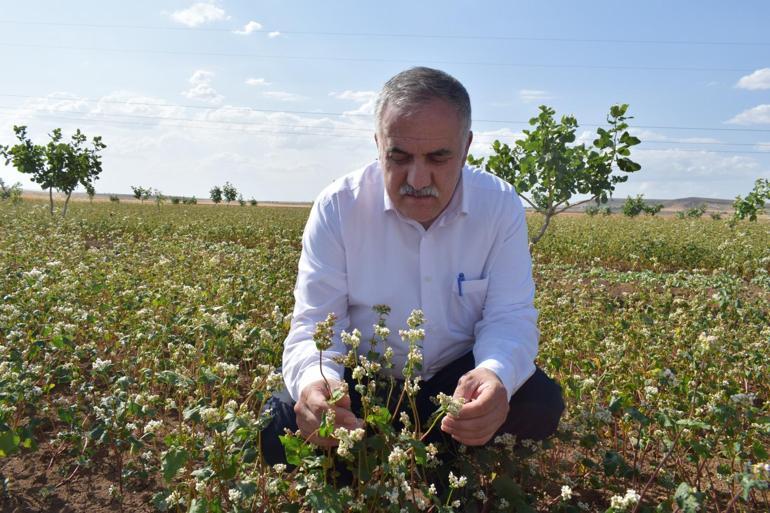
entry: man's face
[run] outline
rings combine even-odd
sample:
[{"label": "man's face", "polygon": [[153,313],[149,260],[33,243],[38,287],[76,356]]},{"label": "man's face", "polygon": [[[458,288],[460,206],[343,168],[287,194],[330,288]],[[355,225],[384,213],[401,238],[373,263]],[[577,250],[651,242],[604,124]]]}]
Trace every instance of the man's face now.
[{"label": "man's face", "polygon": [[375,138],[384,175],[385,188],[396,209],[403,215],[419,222],[427,229],[450,202],[464,165],[473,134],[466,131],[454,106],[441,99],[435,99],[405,113],[386,105]]}]

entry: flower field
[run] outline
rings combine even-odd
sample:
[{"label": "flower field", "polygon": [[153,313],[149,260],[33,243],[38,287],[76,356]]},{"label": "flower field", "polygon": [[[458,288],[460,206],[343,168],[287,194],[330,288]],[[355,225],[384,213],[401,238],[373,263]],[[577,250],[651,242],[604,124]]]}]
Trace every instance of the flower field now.
[{"label": "flower field", "polygon": [[[389,410],[372,402],[363,432],[334,430],[332,418],[323,427],[341,441],[340,450],[314,451],[299,437],[286,435],[285,446],[297,468],[264,465],[259,448],[260,432],[270,419],[263,403],[282,384],[277,370],[293,303],[292,292],[307,209],[169,205],[73,204],[67,219],[51,218],[43,203],[26,202],[18,205],[0,203],[0,507],[4,511],[176,511],[207,512],[280,511],[470,511],[753,512],[770,511],[770,223],[739,223],[735,228],[720,220],[565,216],[555,219],[533,254],[542,345],[537,363],[562,385],[567,406],[557,437],[542,444],[501,438],[487,448],[439,447],[421,442],[430,426],[413,426],[407,414],[400,416],[400,431],[390,428]],[[407,326],[387,326],[384,314],[378,342],[384,357],[358,349],[347,363],[367,382],[387,360],[387,337],[405,336],[419,349],[421,318]],[[438,415],[450,414],[456,406],[446,396],[437,402]],[[339,465],[352,470],[353,481],[340,478]],[[345,336],[353,348],[366,345],[353,334]],[[399,393],[409,404],[409,381]]]}]

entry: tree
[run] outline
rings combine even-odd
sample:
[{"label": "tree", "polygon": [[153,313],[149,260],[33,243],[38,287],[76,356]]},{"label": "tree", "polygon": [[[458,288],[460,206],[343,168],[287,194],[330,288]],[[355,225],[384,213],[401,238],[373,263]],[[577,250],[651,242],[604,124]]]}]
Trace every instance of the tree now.
[{"label": "tree", "polygon": [[228,204],[235,200],[238,196],[238,192],[236,188],[230,183],[226,182],[222,188],[222,192],[225,200]]},{"label": "tree", "polygon": [[0,177],[0,200],[9,200],[13,204],[17,204],[22,201],[22,184],[18,182],[12,185],[6,185],[4,181]]},{"label": "tree", "polygon": [[212,201],[216,204],[218,204],[222,201],[222,197],[223,193],[221,188],[218,186],[214,186],[210,191],[210,197]]},{"label": "tree", "polygon": [[159,210],[160,208],[161,203],[165,201],[167,199],[166,198],[159,189],[154,189],[152,193],[155,203]]},{"label": "tree", "polygon": [[256,199],[252,197],[249,201],[252,207],[253,206],[257,206],[258,203]]},{"label": "tree", "polygon": [[240,206],[245,206],[246,202],[243,197],[242,194],[239,194],[238,199],[238,203],[239,201]]},{"label": "tree", "polygon": [[99,135],[91,140],[91,146],[87,146],[87,138],[78,128],[69,143],[62,142],[62,130],[56,127],[49,136],[51,141],[45,146],[33,144],[27,135],[26,126],[14,126],[14,131],[19,143],[13,146],[0,146],[0,155],[4,157],[6,166],[11,162],[19,172],[30,174],[32,181],[40,184],[42,189],[49,191],[50,212],[53,216],[53,190],[57,189],[67,195],[62,215],[66,215],[68,205],[72,192],[81,184],[88,192],[93,191],[93,183],[102,171],[102,166],[100,153],[106,146]]},{"label": "tree", "polygon": [[733,220],[735,221],[742,220],[748,217],[749,221],[756,221],[758,214],[764,213],[765,201],[770,201],[770,180],[761,178],[756,180],[753,190],[744,198],[737,196],[733,204],[735,210]]},{"label": "tree", "polygon": [[[468,160],[471,165],[479,166],[483,164],[486,170],[511,183],[525,202],[545,217],[539,231],[531,240],[531,244],[537,243],[546,231],[552,217],[572,206],[594,201],[598,204],[606,203],[614,190],[616,184],[627,181],[628,175],[613,175],[614,167],[625,173],[638,171],[642,167],[630,159],[630,148],[640,143],[639,139],[629,134],[626,113],[628,104],[612,105],[607,120],[609,128],[597,128],[597,137],[590,148],[584,144],[574,145],[577,122],[574,116],[563,116],[558,124],[554,119],[555,111],[547,106],[540,106],[540,114],[529,121],[534,130],[524,130],[525,138],[515,141],[513,148],[496,140],[491,147],[495,153],[486,159],[469,156]],[[575,194],[588,194],[589,198],[570,205],[570,201]]]},{"label": "tree", "polygon": [[652,216],[655,216],[664,207],[661,203],[652,205],[645,202],[642,195],[637,195],[635,198],[628,196],[622,208],[623,214],[629,217],[634,217],[643,212]]}]

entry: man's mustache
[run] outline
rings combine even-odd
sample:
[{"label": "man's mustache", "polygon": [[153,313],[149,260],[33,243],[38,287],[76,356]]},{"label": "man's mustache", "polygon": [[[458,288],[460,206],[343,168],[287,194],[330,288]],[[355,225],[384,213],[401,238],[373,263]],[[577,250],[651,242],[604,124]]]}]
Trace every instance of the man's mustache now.
[{"label": "man's mustache", "polygon": [[417,190],[407,183],[406,183],[401,186],[399,190],[399,194],[403,196],[406,195],[418,197],[428,197],[426,196],[438,197],[438,192],[435,186],[431,185]]}]

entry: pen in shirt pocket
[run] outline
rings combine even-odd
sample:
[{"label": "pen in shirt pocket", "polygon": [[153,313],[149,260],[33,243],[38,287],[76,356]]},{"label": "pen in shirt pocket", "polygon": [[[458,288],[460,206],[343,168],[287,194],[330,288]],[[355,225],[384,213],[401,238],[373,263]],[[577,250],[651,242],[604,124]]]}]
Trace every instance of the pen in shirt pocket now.
[{"label": "pen in shirt pocket", "polygon": [[462,284],[465,280],[464,272],[463,274],[462,272],[458,274],[457,280],[459,296],[462,296],[463,294],[462,288]]}]

